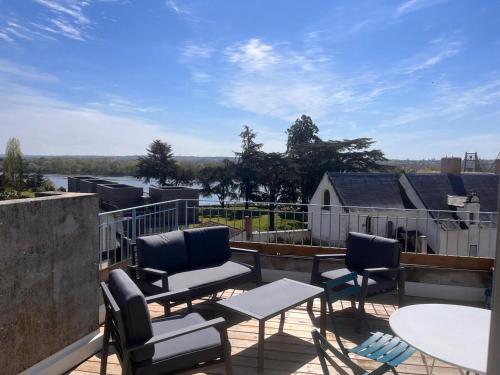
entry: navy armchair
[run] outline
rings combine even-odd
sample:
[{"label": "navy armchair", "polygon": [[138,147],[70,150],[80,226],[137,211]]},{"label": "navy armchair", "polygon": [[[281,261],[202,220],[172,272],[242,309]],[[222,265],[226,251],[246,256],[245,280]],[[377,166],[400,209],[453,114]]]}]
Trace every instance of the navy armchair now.
[{"label": "navy armchair", "polygon": [[[404,290],[404,269],[400,264],[400,257],[401,251],[400,244],[395,240],[377,236],[353,232],[348,234],[346,254],[323,254],[314,256],[311,278],[311,284],[320,285],[325,282],[343,277],[354,271],[357,275],[357,282],[361,288],[359,295],[359,304],[360,318],[364,321],[364,305],[367,297],[392,291],[398,291],[398,303],[401,308],[403,304]],[[321,263],[325,260],[335,260],[344,261],[344,267],[331,270],[321,270]],[[345,283],[344,287],[354,286],[354,281],[350,280]]]},{"label": "navy armchair", "polygon": [[[106,311],[105,325],[101,363],[101,374],[105,375],[107,366],[108,347],[111,339],[122,368],[122,374],[130,375],[157,374],[164,374],[224,364],[226,374],[232,374],[231,355],[231,349],[227,335],[226,322],[222,317],[206,321],[197,313],[191,313],[191,300],[187,289],[146,298],[123,270],[118,269],[110,272],[108,285],[101,283]],[[187,302],[189,313],[182,315],[177,315],[151,320],[147,304],[171,299],[169,298],[182,298]]]}]

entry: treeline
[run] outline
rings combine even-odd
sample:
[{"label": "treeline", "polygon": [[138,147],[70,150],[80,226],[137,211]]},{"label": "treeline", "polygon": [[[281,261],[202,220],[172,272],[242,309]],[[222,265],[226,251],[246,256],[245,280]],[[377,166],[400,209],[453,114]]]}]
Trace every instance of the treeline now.
[{"label": "treeline", "polygon": [[26,160],[26,169],[30,172],[39,172],[43,174],[83,175],[89,174],[94,175],[116,176],[135,175],[137,167],[137,158],[98,157],[87,157],[56,156],[52,157],[33,157]]},{"label": "treeline", "polygon": [[[232,159],[225,159],[220,163],[193,168],[188,168],[174,160],[171,145],[156,139],[147,150],[147,155],[140,157],[136,176],[148,182],[154,180],[162,185],[181,185],[196,182],[202,185],[202,194],[206,196],[217,196],[222,206],[226,200],[239,199],[246,201],[246,209],[250,201],[271,202],[295,202],[308,203],[326,171],[378,171],[386,168],[382,163],[387,162],[381,150],[371,148],[374,142],[371,138],[363,138],[336,140],[324,140],[319,137],[319,130],[310,117],[302,114],[287,130],[286,152],[263,152],[263,144],[257,141],[257,135],[250,127],[244,126],[240,134],[241,148]],[[275,225],[272,221],[274,216],[270,214],[270,229]],[[274,205],[269,203],[269,209],[273,211]]]}]

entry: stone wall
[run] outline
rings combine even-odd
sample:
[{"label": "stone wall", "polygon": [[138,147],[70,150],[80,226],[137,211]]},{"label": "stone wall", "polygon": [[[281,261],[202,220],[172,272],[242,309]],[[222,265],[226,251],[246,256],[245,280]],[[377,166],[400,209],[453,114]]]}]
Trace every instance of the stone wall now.
[{"label": "stone wall", "polygon": [[15,374],[34,365],[81,338],[98,329],[98,304],[99,300],[98,277],[98,199],[95,195],[70,193],[52,197],[4,201],[0,203],[0,246],[2,259],[0,263],[0,340],[2,348],[0,352],[1,374]]}]

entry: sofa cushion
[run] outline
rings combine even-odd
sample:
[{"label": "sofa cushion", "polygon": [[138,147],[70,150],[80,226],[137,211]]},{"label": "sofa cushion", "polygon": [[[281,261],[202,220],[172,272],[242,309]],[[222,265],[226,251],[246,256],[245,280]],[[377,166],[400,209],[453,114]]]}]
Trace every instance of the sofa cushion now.
[{"label": "sofa cushion", "polygon": [[[368,286],[367,291],[368,295],[379,293],[385,291],[389,291],[395,289],[395,280],[390,277],[386,277],[373,274],[368,279]],[[331,280],[350,274],[351,272],[349,269],[345,268],[338,269],[329,271],[321,273],[322,278],[326,279]],[[362,286],[362,275],[358,275],[357,280],[359,285]],[[347,282],[346,285],[354,285],[354,281],[350,280],[352,281]]]},{"label": "sofa cushion", "polygon": [[[169,286],[169,290],[177,290],[186,288],[190,289],[214,283],[222,282],[232,278],[249,274],[253,271],[251,268],[245,265],[231,261],[227,261],[222,264],[195,270],[183,272],[168,277]],[[153,283],[154,286],[161,289],[162,285],[162,280],[159,280]]]},{"label": "sofa cushion", "polygon": [[[134,374],[141,375],[152,375],[170,373],[189,368],[195,365],[222,357],[222,348],[220,335],[215,328],[208,328],[181,336],[156,344],[154,357],[149,361],[139,364]],[[206,321],[197,313],[192,313],[185,316],[175,316],[157,320],[153,324],[153,329],[155,336],[188,327]]]},{"label": "sofa cushion", "polygon": [[183,232],[179,230],[175,231],[151,236],[145,236],[137,238],[137,262],[140,267],[157,269],[173,273],[186,269],[188,266],[188,255],[186,249]]},{"label": "sofa cushion", "polygon": [[359,271],[367,268],[386,267],[395,267],[399,265],[400,249],[398,241],[382,237],[353,232],[349,232],[347,243],[346,259],[345,261],[347,268],[355,271]]},{"label": "sofa cushion", "polygon": [[216,226],[214,227],[200,228],[184,230],[184,234],[189,261],[189,265],[191,269],[224,262],[230,259],[231,253],[229,245],[229,228],[225,226]]},{"label": "sofa cushion", "polygon": [[[110,272],[108,286],[111,293],[121,311],[121,314],[125,328],[125,333],[128,345],[138,345],[150,339],[153,335],[153,330],[149,311],[143,294],[135,284],[122,269],[118,269]],[[149,347],[132,352],[132,359],[137,362],[146,360],[152,358],[154,354],[154,347]]]}]

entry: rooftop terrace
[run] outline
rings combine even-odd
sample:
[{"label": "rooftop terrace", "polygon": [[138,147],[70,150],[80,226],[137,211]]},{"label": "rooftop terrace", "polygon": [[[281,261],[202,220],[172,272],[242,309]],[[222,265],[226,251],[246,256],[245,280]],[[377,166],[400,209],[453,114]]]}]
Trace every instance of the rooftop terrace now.
[{"label": "rooftop terrace", "polygon": [[[310,332],[313,328],[312,322],[304,304],[286,313],[286,318],[282,332],[279,332],[279,316],[272,319],[266,324],[266,336],[264,374],[274,375],[289,374],[322,374],[321,369],[312,340]],[[228,333],[232,348],[234,374],[255,374],[257,370],[257,339],[258,325],[255,320],[245,318],[234,313],[229,313],[207,300],[196,300],[194,304],[195,309],[208,319],[223,315],[229,325]],[[371,300],[366,306],[370,331],[391,332],[388,322],[389,317],[397,308],[396,296],[388,294]],[[346,348],[360,343],[367,338],[369,332],[356,333],[354,313],[350,308],[350,301],[334,303],[340,335],[345,341]],[[428,374],[421,355],[417,353],[397,368],[399,374]],[[99,352],[69,372],[74,375],[87,375],[99,373],[101,359]],[[458,370],[451,366],[437,361],[432,374],[459,374]],[[115,354],[108,358],[107,374],[121,374],[121,367]],[[378,366],[375,362],[358,357],[355,361],[365,369],[372,369]],[[151,317],[159,317],[163,315],[163,306],[154,304],[150,306]],[[411,297],[407,297],[407,304],[438,302],[436,300]],[[229,289],[217,296],[220,298],[226,298],[246,291]],[[317,299],[313,311],[317,327],[319,324],[319,302]],[[223,366],[202,373],[213,374],[224,374]],[[328,323],[327,336],[331,343],[335,343],[335,338]],[[255,287],[248,284],[248,288]]]}]

